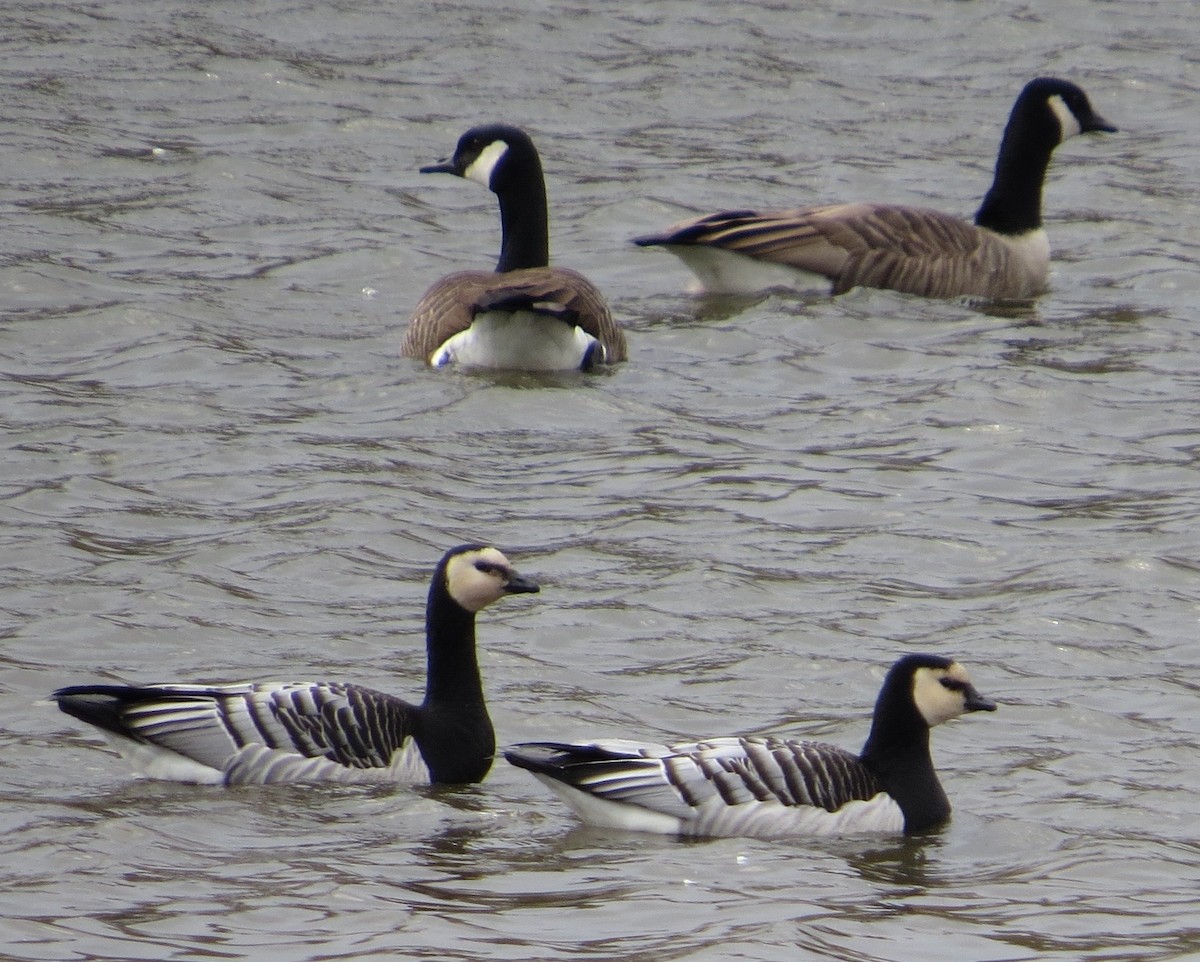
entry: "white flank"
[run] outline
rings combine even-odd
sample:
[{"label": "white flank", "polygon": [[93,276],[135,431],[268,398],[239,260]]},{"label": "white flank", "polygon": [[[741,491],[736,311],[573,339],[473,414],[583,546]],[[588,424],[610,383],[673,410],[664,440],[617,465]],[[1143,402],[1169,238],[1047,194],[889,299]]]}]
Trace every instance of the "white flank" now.
[{"label": "white flank", "polygon": [[803,837],[827,837],[860,834],[903,834],[904,816],[897,803],[884,792],[867,801],[851,801],[833,813],[814,806],[787,806],[775,800],[729,805],[719,798],[712,798],[685,816],[679,817],[639,805],[635,795],[615,802],[568,785],[544,774],[532,773],[570,808],[584,823],[593,827],[687,837],[749,837],[769,840]]},{"label": "white flank", "polygon": [[155,745],[136,742],[105,731],[103,735],[111,746],[123,756],[135,773],[153,779],[186,783],[218,785],[224,783],[225,777],[223,772],[177,753]]},{"label": "white flank", "polygon": [[481,151],[475,160],[465,169],[463,176],[467,179],[472,180],[490,189],[492,173],[499,162],[509,149],[508,144],[502,140],[495,140]]},{"label": "white flank", "polygon": [[674,245],[661,245],[680,259],[696,276],[697,282],[690,287],[692,293],[726,294],[751,294],[774,288],[789,288],[801,291],[813,290],[828,293],[831,281],[822,275],[764,261],[744,255],[709,246],[688,244]]},{"label": "white flank", "polygon": [[685,821],[681,834],[710,837],[749,837],[768,840],[804,837],[827,837],[864,834],[902,834],[904,830],[904,816],[899,806],[890,796],[881,792],[868,801],[856,800],[847,803],[833,813],[817,806],[788,806],[777,801],[751,802],[730,806],[714,800],[698,809],[694,818]]},{"label": "white flank", "polygon": [[318,782],[350,784],[362,783],[425,784],[430,782],[429,770],[414,740],[408,739],[403,747],[395,752],[387,768],[353,768],[321,757],[311,758],[289,751],[272,749],[260,744],[246,746],[231,757],[221,771],[159,746],[137,742],[104,732],[107,742],[124,757],[135,773],[151,779],[203,785],[247,785]]},{"label": "white flank", "polygon": [[1017,236],[1003,238],[1006,244],[1022,262],[1033,265],[1048,266],[1050,257],[1050,247],[1047,233],[1044,228],[1040,227]]},{"label": "white flank", "polygon": [[429,772],[413,739],[408,739],[402,749],[395,752],[388,768],[358,768],[346,766],[322,757],[311,758],[292,752],[271,749],[261,745],[248,745],[229,760],[222,780],[229,785],[248,785],[315,782],[349,784],[374,783],[405,784],[429,783]]},{"label": "white flank", "polygon": [[633,804],[610,801],[569,786],[547,775],[531,772],[557,796],[586,824],[596,827],[670,835],[684,834],[683,821],[679,818]]},{"label": "white flank", "polygon": [[436,368],[452,364],[481,368],[535,371],[578,370],[595,339],[578,327],[568,325],[561,320],[531,311],[480,313],[469,329],[447,340],[431,357],[430,364]]},{"label": "white flank", "polygon": [[401,748],[393,753],[387,772],[391,781],[401,784],[427,784],[431,782],[430,772],[414,738],[407,738]]},{"label": "white flank", "polygon": [[1050,246],[1048,236],[1044,228],[1039,227],[1017,235],[1000,234],[985,228],[978,229],[988,235],[988,240],[1003,246],[1014,285],[1007,293],[1006,297],[1021,298],[1034,296],[1045,289],[1050,260]]}]

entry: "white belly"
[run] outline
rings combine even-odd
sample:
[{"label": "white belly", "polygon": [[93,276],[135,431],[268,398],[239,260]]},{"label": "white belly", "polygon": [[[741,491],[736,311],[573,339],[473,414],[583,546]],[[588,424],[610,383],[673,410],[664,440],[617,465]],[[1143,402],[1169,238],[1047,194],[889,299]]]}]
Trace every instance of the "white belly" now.
[{"label": "white belly", "polygon": [[196,784],[227,785],[245,785],[306,782],[428,784],[431,775],[414,740],[410,738],[395,752],[387,768],[353,768],[321,757],[311,758],[293,752],[271,749],[261,745],[248,745],[231,755],[220,770],[156,745],[135,742],[105,732],[105,738],[129,761],[135,772],[152,779]]},{"label": "white belly", "polygon": [[746,837],[764,839],[778,839],[873,834],[899,835],[904,832],[904,817],[897,803],[884,792],[867,801],[851,801],[833,813],[813,805],[787,806],[775,801],[753,802],[730,806],[719,796],[680,817],[628,801],[617,801],[601,798],[563,783],[549,776],[534,772],[535,777],[549,788],[571,808],[586,825],[620,830],[695,837]]},{"label": "white belly", "polygon": [[701,807],[683,827],[683,834],[703,836],[734,836],[764,839],[782,839],[802,837],[831,837],[866,834],[898,835],[904,832],[904,817],[897,803],[883,792],[866,801],[856,800],[847,803],[833,813],[814,806],[786,806],[774,801],[754,802],[731,806],[718,803]]},{"label": "white belly", "polygon": [[584,331],[561,320],[531,311],[480,313],[469,329],[447,340],[432,357],[431,364],[436,367],[452,364],[481,368],[538,371],[578,370],[595,339]]},{"label": "white belly", "polygon": [[776,288],[789,288],[801,291],[830,292],[830,280],[825,276],[753,258],[721,249],[699,245],[663,245],[666,249],[681,259],[697,278],[690,290],[694,293],[727,294],[752,294]]}]

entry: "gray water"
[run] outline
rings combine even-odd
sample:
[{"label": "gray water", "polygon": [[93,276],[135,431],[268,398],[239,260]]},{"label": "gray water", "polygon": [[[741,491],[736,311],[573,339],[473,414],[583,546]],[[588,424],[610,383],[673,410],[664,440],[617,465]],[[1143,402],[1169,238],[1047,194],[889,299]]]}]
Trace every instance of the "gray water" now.
[{"label": "gray water", "polygon": [[[404,959],[1071,960],[1200,959],[1200,846],[1197,841],[1200,402],[1197,17],[1187,3],[1142,2],[706,4],[668,0],[557,3],[108,0],[73,4],[16,0],[0,11],[0,362],[5,453],[0,484],[0,893],[0,956],[19,960]],[[480,617],[481,658],[499,740],[785,732],[859,747],[883,671],[900,652],[931,651],[960,657],[1001,710],[940,728],[933,748],[956,814],[945,830],[917,840],[681,842],[584,830],[536,782],[501,762],[483,785],[457,790],[290,788],[219,790],[136,781],[98,739],[45,701],[54,687],[96,679],[338,678],[419,695],[423,601],[431,568],[446,547],[471,538],[498,544],[544,591],[503,602]],[[864,198],[919,202],[970,215],[986,187],[1003,123],[1020,85],[1042,73],[1075,78],[1120,133],[1072,140],[1057,152],[1046,191],[1053,288],[1031,305],[995,310],[881,292],[703,301],[683,293],[689,275],[669,256],[627,242],[693,211]],[[467,376],[429,371],[396,355],[403,324],[423,289],[445,271],[493,262],[499,238],[494,198],[472,183],[417,175],[472,124],[496,118],[528,126],[545,155],[555,257],[595,278],[629,328],[631,362],[600,377]]]}]

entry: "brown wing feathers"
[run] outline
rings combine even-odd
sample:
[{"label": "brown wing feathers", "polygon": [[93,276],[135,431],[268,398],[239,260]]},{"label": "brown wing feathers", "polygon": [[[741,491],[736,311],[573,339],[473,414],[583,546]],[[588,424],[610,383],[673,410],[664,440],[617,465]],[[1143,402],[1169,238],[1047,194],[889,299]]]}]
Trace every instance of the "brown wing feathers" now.
[{"label": "brown wing feathers", "polygon": [[401,345],[402,355],[427,360],[447,339],[469,328],[477,313],[492,310],[553,305],[547,313],[561,312],[563,319],[580,327],[603,343],[609,363],[627,359],[627,349],[623,332],[614,320],[603,296],[596,287],[581,274],[568,268],[544,267],[500,273],[488,271],[464,271],[447,275],[432,286],[419,302]]}]

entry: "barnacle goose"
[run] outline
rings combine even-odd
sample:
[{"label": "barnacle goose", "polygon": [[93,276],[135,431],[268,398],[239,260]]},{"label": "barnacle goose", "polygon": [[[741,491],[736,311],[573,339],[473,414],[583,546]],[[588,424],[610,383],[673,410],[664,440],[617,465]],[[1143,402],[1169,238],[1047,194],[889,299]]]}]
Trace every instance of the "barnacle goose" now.
[{"label": "barnacle goose", "polygon": [[951,659],[930,655],[910,655],[900,658],[888,672],[877,701],[871,731],[860,756],[829,744],[770,736],[719,737],[691,743],[655,744],[618,740],[583,743],[525,743],[503,750],[509,762],[533,773],[586,822],[595,826],[686,836],[744,836],[768,839],[800,835],[838,835],[875,832],[912,834],[946,821],[951,809],[933,766],[929,750],[929,728],[968,712],[995,710],[996,706],[974,688],[964,667]]},{"label": "barnacle goose", "polygon": [[461,136],[452,160],[421,168],[421,173],[448,173],[479,182],[498,195],[503,239],[496,271],[469,270],[453,273],[436,282],[419,301],[401,346],[401,355],[422,359],[435,368],[453,364],[469,367],[538,371],[592,369],[626,359],[626,340],[597,287],[576,270],[549,265],[547,199],[540,157],[529,135],[515,127],[497,124],[472,128]]},{"label": "barnacle goose", "polygon": [[1041,215],[1043,183],[1054,147],[1075,134],[1117,130],[1094,111],[1083,89],[1063,79],[1039,78],[1028,83],[1017,98],[1002,139],[993,183],[972,223],[932,209],[880,203],[850,203],[763,212],[744,210],[716,213],[678,223],[659,233],[634,239],[639,246],[663,246],[683,260],[699,279],[698,289],[714,293],[744,293],[773,286],[822,287],[828,283],[836,296],[859,285],[939,298],[973,296],[991,299],[1029,299],[1046,287],[1050,250]]},{"label": "barnacle goose", "polygon": [[475,613],[507,594],[538,592],[538,584],[517,574],[503,554],[493,547],[471,544],[454,548],[443,556],[432,578],[426,612],[427,676],[425,697],[420,706],[362,686],[336,682],[255,682],[228,684],[85,685],[60,689],[52,695],[64,712],[99,728],[109,741],[142,774],[155,778],[202,784],[252,784],[325,781],[344,782],[467,783],[481,780],[491,767],[495,751],[494,732],[485,704],[475,649]]}]

